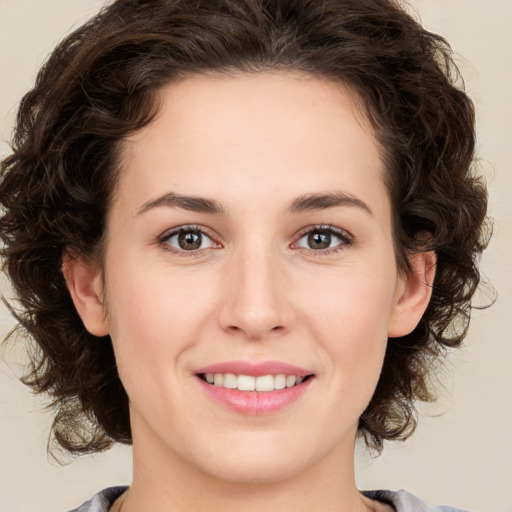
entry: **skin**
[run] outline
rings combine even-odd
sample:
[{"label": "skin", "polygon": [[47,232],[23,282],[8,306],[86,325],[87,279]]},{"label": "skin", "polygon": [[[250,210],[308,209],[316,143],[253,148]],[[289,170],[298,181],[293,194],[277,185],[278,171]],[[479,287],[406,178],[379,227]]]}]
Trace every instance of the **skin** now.
[{"label": "skin", "polygon": [[[340,85],[298,74],[263,73],[231,76],[201,76],[170,85],[160,91],[158,118],[123,143],[121,175],[108,217],[104,261],[98,265],[79,257],[65,260],[64,271],[73,300],[88,330],[99,336],[111,334],[120,376],[129,396],[134,448],[134,475],[132,487],[113,507],[124,512],[209,510],[213,511],[312,510],[332,511],[391,510],[389,506],[362,498],[355,485],[353,458],[358,419],[372,397],[380,373],[388,337],[405,335],[416,326],[429,301],[434,255],[426,252],[410,258],[412,273],[398,272],[393,246],[390,202],[383,178],[382,152],[353,94]],[[194,371],[203,366],[234,359],[252,361],[278,360],[312,370],[316,376],[303,396],[288,407],[268,416],[247,416],[216,403],[203,392]],[[161,199],[167,193],[206,198],[221,206],[223,213],[192,211]],[[196,250],[180,250],[177,236],[168,238],[174,228],[191,225],[204,232],[202,245]],[[292,211],[291,206],[300,197],[335,192],[346,199],[339,204]],[[328,248],[311,247],[306,231],[318,233],[318,226],[334,228]]]}]

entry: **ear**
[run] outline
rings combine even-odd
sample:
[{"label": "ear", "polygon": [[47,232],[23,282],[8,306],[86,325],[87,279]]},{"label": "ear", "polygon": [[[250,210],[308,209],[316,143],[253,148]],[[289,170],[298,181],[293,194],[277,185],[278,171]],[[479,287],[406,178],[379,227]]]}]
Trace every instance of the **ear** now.
[{"label": "ear", "polygon": [[76,309],[83,322],[86,329],[92,334],[99,337],[106,336],[109,332],[105,311],[104,302],[104,296],[101,266],[97,263],[93,263],[80,256],[66,253],[64,254],[62,262],[62,270],[67,286]]},{"label": "ear", "polygon": [[429,303],[431,297],[435,274],[436,264],[436,256],[434,251],[428,251],[411,255],[408,259],[409,260],[410,270],[403,273],[399,278],[389,322],[388,331],[388,337],[399,337],[404,336],[412,332],[418,324]]}]

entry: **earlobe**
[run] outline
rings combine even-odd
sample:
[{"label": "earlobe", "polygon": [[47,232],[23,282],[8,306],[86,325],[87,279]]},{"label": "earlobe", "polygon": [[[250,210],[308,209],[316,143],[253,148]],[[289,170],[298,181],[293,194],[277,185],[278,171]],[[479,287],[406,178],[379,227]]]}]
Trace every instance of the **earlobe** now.
[{"label": "earlobe", "polygon": [[70,294],[76,309],[83,322],[86,329],[92,334],[99,337],[107,335],[109,331],[105,312],[103,286],[101,265],[93,263],[80,256],[65,253],[62,262],[62,271]]},{"label": "earlobe", "polygon": [[400,277],[395,296],[389,322],[388,333],[388,337],[397,337],[404,336],[413,331],[418,324],[429,303],[432,293],[432,289],[434,282],[436,266],[436,255],[434,250],[415,254],[409,257],[410,270]]}]

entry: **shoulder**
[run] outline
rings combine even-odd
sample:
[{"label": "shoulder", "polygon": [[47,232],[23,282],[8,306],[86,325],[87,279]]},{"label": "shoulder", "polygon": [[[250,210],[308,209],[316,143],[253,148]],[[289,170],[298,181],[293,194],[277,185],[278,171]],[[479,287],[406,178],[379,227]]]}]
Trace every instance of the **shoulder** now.
[{"label": "shoulder", "polygon": [[387,503],[393,506],[397,512],[467,512],[461,509],[443,505],[435,506],[429,506],[417,497],[410,493],[404,490],[397,491],[382,490],[378,491],[363,491],[362,494],[368,498]]},{"label": "shoulder", "polygon": [[[378,491],[363,491],[362,494],[368,498],[384,502],[393,506],[397,512],[467,512],[461,509],[448,506],[429,506],[412,494],[404,490],[397,491],[382,490]],[[92,499],[86,502],[76,509],[68,512],[107,512],[110,507],[114,502],[127,488],[126,486],[118,486],[105,489],[93,496]]]},{"label": "shoulder", "polygon": [[114,502],[127,488],[126,486],[118,486],[116,487],[111,487],[103,490],[93,496],[92,499],[84,503],[80,507],[68,512],[108,512],[109,508]]}]

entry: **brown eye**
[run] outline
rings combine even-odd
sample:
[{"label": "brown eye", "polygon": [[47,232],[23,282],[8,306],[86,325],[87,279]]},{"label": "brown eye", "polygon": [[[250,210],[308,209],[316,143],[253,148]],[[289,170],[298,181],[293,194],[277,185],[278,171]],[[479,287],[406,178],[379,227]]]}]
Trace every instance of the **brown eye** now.
[{"label": "brown eye", "polygon": [[312,232],[307,236],[307,241],[309,248],[314,249],[325,249],[330,247],[331,243],[332,235],[326,232]]},{"label": "brown eye", "polygon": [[184,251],[188,252],[210,248],[214,246],[214,243],[211,238],[199,229],[191,228],[186,228],[184,227],[171,233],[162,240],[163,243],[178,251]]},{"label": "brown eye", "polygon": [[178,236],[178,244],[181,250],[195,250],[200,248],[202,243],[202,234],[197,231],[186,231],[184,232],[180,232]]},{"label": "brown eye", "polygon": [[339,228],[331,227],[318,227],[311,229],[305,233],[293,244],[294,248],[301,248],[319,252],[319,254],[334,252],[352,244],[352,237],[345,231]]}]

